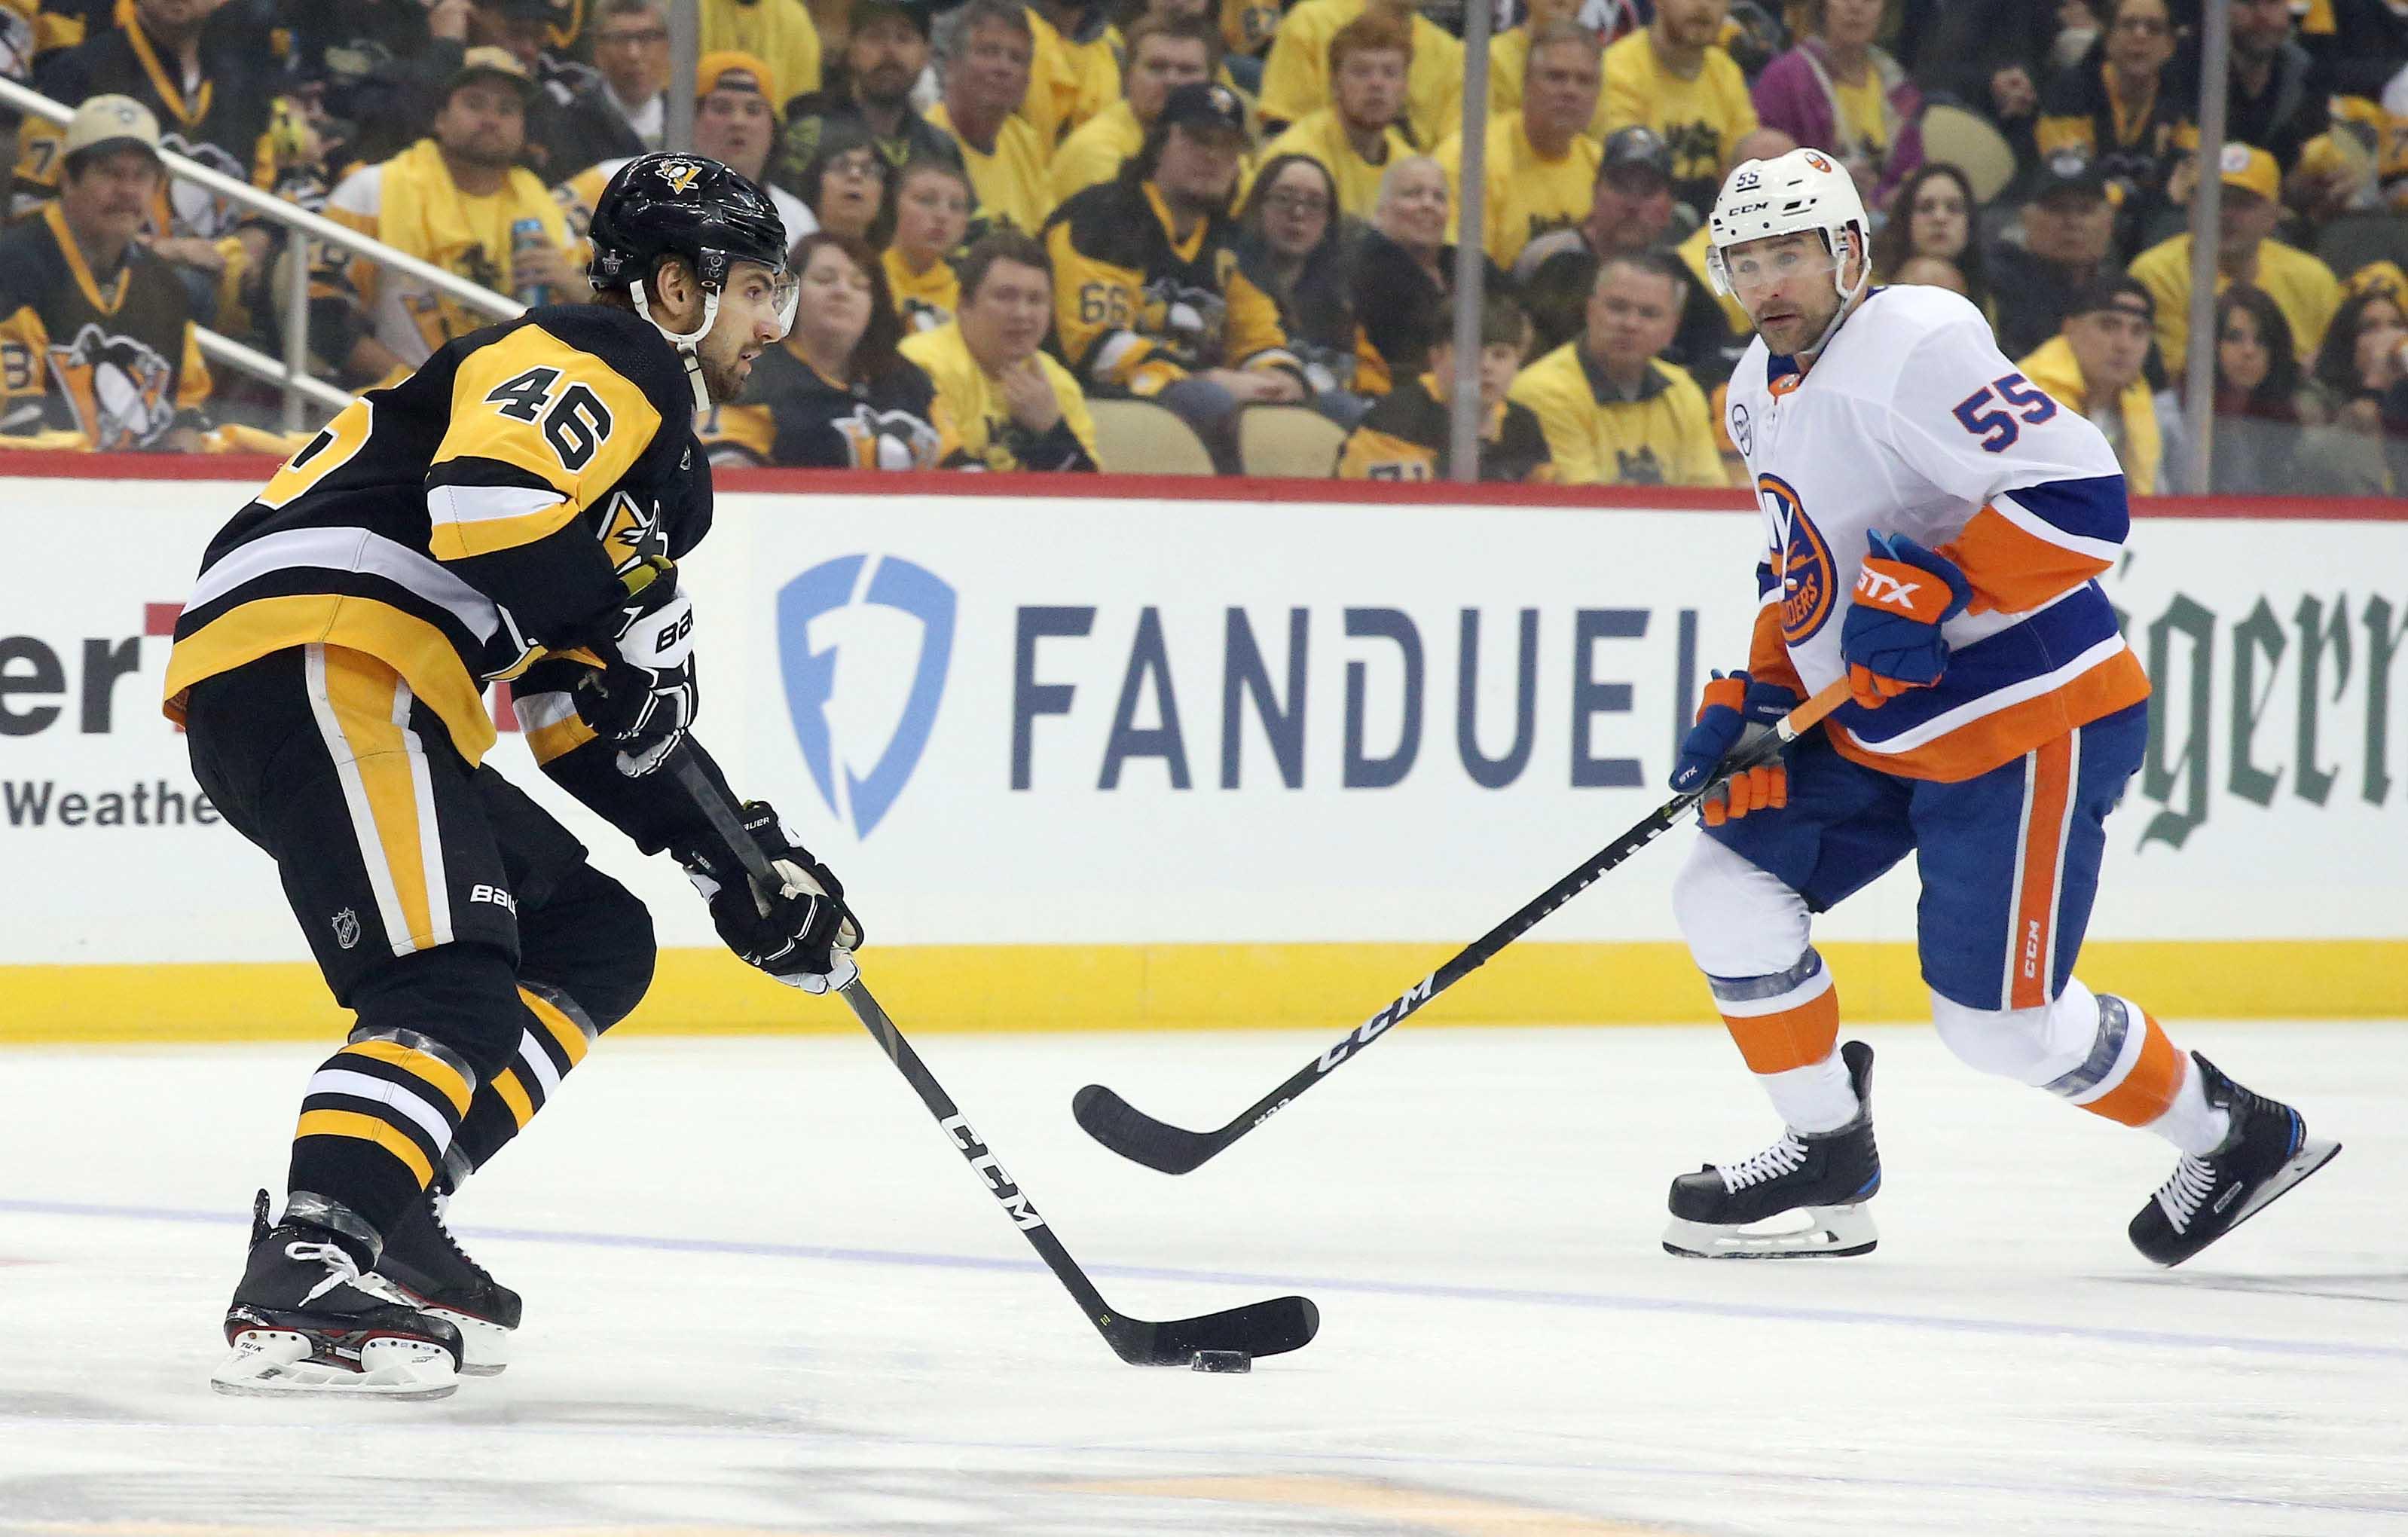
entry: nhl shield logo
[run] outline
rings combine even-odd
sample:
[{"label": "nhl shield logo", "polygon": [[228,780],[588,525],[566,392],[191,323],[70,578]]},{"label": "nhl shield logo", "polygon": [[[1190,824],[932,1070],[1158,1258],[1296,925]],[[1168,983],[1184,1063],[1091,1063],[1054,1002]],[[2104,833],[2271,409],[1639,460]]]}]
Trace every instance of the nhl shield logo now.
[{"label": "nhl shield logo", "polygon": [[333,915],[332,922],[334,933],[339,946],[346,951],[355,947],[361,936],[361,925],[355,910],[347,908]]}]

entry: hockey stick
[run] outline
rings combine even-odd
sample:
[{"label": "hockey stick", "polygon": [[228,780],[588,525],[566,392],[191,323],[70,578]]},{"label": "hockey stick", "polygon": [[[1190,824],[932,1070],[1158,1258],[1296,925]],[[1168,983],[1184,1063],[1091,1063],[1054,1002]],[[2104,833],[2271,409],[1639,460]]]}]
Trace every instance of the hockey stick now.
[{"label": "hockey stick", "polygon": [[[1300,1349],[1314,1338],[1320,1318],[1314,1302],[1301,1296],[1283,1297],[1201,1316],[1156,1322],[1132,1317],[1111,1307],[977,1133],[857,975],[839,991],[853,1013],[911,1086],[955,1148],[980,1175],[1007,1214],[1122,1360],[1145,1366],[1203,1365],[1198,1356],[1264,1357]],[[676,776],[740,859],[753,883],[775,892],[783,883],[719,790],[688,754],[679,754]],[[1242,1369],[1242,1363],[1226,1360],[1211,1364],[1220,1370]]]},{"label": "hockey stick", "polygon": [[1354,1056],[1481,966],[1610,870],[1676,824],[1689,810],[1732,775],[1768,762],[1850,697],[1844,677],[1791,711],[1752,749],[1729,758],[1725,773],[1698,789],[1675,797],[1441,966],[1226,1125],[1209,1133],[1190,1130],[1145,1115],[1107,1085],[1088,1085],[1074,1095],[1072,1111],[1080,1126],[1105,1147],[1127,1158],[1167,1173],[1184,1175],[1226,1149]]}]

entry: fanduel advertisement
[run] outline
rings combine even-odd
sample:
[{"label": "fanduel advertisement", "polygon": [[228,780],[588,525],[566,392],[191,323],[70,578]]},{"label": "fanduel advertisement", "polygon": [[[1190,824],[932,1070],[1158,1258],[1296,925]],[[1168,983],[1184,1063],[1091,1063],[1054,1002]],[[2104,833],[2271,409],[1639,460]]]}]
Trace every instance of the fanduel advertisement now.
[{"label": "fanduel advertisement", "polygon": [[[1123,943],[1458,940],[1479,933],[1662,801],[1674,744],[1707,672],[1744,659],[1761,525],[1744,513],[722,493],[714,535],[686,564],[702,689],[698,732],[743,794],[770,800],[845,879],[882,943]],[[2106,587],[2157,688],[2149,753],[2110,829],[2110,866],[2092,932],[2101,938],[2391,936],[2408,932],[2408,523],[2149,520]],[[0,617],[0,859],[19,898],[0,933],[0,962],[300,958],[270,868],[200,797],[157,700],[173,620],[206,542],[248,485],[29,481],[0,482],[0,514],[48,576],[15,589]],[[1670,940],[1670,888],[1691,832],[1678,830],[1548,919],[1541,939]],[[713,943],[704,911],[667,860],[647,860],[548,786],[507,730],[491,762],[558,811],[607,868],[650,901],[667,944]],[[1829,939],[1902,939],[1912,932],[1912,881],[1891,878],[1817,927]]]}]

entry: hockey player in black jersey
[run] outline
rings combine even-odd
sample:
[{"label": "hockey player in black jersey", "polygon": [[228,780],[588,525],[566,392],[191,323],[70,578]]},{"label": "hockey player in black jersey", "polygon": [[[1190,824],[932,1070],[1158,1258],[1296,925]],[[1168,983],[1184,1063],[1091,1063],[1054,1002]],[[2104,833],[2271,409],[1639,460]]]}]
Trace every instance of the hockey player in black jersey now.
[{"label": "hockey player in black jersey", "polygon": [[460,1251],[442,1226],[442,1201],[524,1127],[601,1032],[637,1006],[655,955],[649,914],[560,825],[481,760],[495,737],[480,696],[487,680],[514,679],[521,723],[546,774],[650,853],[668,850],[689,870],[732,950],[782,981],[815,991],[850,981],[859,935],[837,882],[756,802],[742,820],[789,883],[776,899],[756,898],[731,849],[666,768],[689,755],[724,791],[724,780],[688,732],[695,711],[693,612],[675,566],[710,528],[710,469],[693,435],[695,413],[737,395],[754,357],[791,325],[795,293],[780,216],[752,182],[702,157],[652,153],[619,171],[592,220],[594,303],[543,308],[446,344],[407,381],[363,395],[295,454],[212,542],[176,632],[165,708],[185,724],[196,778],[237,830],[270,855],[332,991],[358,1022],[305,1089],[282,1217],[271,1225],[262,1193],[250,1257],[224,1325],[234,1354],[212,1378],[220,1390],[441,1397],[460,1372],[499,1371],[520,1300]]}]

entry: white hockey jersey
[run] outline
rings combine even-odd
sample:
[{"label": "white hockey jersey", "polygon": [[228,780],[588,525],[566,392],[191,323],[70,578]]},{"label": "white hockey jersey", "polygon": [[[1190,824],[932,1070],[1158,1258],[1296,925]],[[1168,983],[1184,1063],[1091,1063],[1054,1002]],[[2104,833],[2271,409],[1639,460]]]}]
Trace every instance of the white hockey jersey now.
[{"label": "white hockey jersey", "polygon": [[1844,675],[1839,637],[1870,531],[1902,533],[1957,562],[1975,594],[1968,609],[1942,627],[1952,656],[1942,681],[1869,710],[1850,702],[1833,714],[1828,729],[1836,748],[1856,762],[1909,777],[1954,783],[1991,769],[2079,725],[2145,699],[2150,686],[2095,578],[2117,561],[2129,524],[2125,484],[2110,445],[2091,423],[2028,382],[1999,351],[1985,317],[1964,298],[1936,287],[1874,289],[1805,372],[1756,338],[1741,360],[1727,395],[1730,438],[1745,459],[1768,534],[1750,671],[1813,692]]}]

